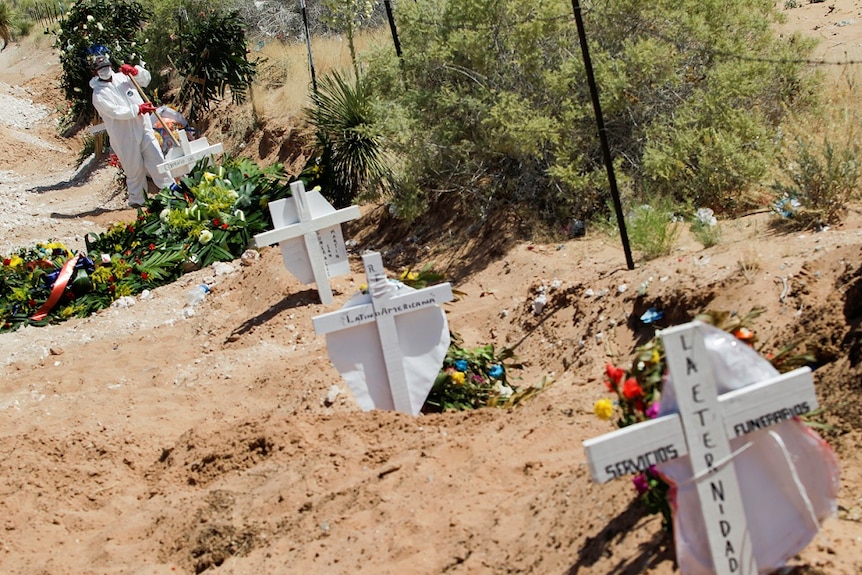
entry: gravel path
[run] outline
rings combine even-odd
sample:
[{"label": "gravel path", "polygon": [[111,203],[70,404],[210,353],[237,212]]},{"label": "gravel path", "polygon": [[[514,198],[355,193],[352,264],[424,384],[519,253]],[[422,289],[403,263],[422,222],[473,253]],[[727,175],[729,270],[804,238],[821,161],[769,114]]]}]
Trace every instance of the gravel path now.
[{"label": "gravel path", "polygon": [[[65,140],[57,134],[56,113],[48,106],[32,101],[42,95],[34,92],[40,87],[24,87],[0,81],[0,199],[0,254],[9,254],[22,247],[49,240],[61,241],[72,249],[84,248],[83,235],[100,230],[104,227],[91,219],[105,212],[125,209],[123,198],[116,191],[114,169],[94,166],[92,158],[77,167],[77,147],[81,144],[74,138]],[[49,95],[56,92],[53,86],[46,86]]]}]

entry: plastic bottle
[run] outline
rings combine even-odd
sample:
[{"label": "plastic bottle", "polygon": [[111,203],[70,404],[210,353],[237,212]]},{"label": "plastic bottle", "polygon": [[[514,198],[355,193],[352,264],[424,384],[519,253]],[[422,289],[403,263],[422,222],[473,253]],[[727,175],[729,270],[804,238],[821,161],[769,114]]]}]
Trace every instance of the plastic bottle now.
[{"label": "plastic bottle", "polygon": [[210,292],[210,288],[205,284],[199,284],[193,288],[186,294],[185,299],[187,305],[192,306],[196,305],[205,299],[206,295]]}]

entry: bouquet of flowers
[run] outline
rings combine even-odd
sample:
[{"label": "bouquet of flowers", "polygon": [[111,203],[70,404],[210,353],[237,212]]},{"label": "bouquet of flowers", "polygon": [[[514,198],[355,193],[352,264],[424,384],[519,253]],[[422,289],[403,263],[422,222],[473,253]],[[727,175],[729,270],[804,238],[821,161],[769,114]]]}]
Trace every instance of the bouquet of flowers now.
[{"label": "bouquet of flowers", "polygon": [[[610,364],[606,364],[604,383],[613,397],[599,399],[594,406],[594,413],[603,420],[610,420],[616,417],[616,425],[621,428],[658,417],[662,386],[666,376],[666,359],[661,337],[656,337],[637,349],[630,367],[626,369]],[[669,530],[672,524],[672,519],[668,496],[670,487],[657,472],[655,468],[651,467],[633,477],[633,486],[650,513],[661,513],[664,527]],[[698,315],[695,319],[715,326],[731,334],[748,345],[755,346],[757,338],[749,323],[762,313],[763,309],[754,309],[744,316],[721,311],[708,311]],[[781,373],[812,362],[813,358],[806,355],[791,355],[798,343],[793,343],[766,357]]]}]

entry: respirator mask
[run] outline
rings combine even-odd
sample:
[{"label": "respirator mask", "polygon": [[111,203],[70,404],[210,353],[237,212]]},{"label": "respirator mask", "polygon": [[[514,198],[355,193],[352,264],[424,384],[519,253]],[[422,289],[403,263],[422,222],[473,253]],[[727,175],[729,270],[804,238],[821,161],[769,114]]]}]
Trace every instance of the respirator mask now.
[{"label": "respirator mask", "polygon": [[112,79],[112,71],[110,67],[104,67],[97,70],[97,74],[100,79],[106,81]]}]

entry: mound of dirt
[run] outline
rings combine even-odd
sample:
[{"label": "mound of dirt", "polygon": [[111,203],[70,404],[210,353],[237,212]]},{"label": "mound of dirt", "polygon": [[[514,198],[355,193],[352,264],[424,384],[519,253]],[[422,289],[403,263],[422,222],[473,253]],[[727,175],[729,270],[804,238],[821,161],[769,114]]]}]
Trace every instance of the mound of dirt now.
[{"label": "mound of dirt", "polygon": [[[557,244],[518,243],[505,232],[455,245],[445,230],[396,242],[373,225],[386,220],[374,206],[362,206],[363,220],[345,228],[357,243],[350,274],[333,279],[334,306],[323,306],[314,287],[301,285],[284,267],[277,248],[263,248],[259,258],[212,266],[88,318],[0,335],[0,494],[0,572],[11,574],[336,573],[470,573],[669,574],[677,572],[671,546],[656,516],[646,516],[629,482],[592,483],[580,442],[614,428],[592,415],[594,401],[606,395],[602,379],[605,363],[627,364],[635,347],[653,337],[655,329],[686,321],[704,309],[735,311],[766,310],[754,323],[763,354],[794,340],[816,359],[815,381],[823,412],[815,421],[841,459],[840,513],[824,524],[823,534],[789,562],[796,574],[856,575],[862,571],[862,467],[859,460],[862,366],[862,217],[856,205],[842,225],[817,233],[779,233],[766,212],[722,223],[722,242],[708,250],[684,233],[674,254],[627,269],[621,246],[595,234]],[[525,367],[515,374],[523,385],[545,385],[540,394],[517,408],[411,416],[388,411],[362,412],[328,358],[324,339],[313,332],[312,318],[340,307],[366,282],[358,254],[367,249],[379,250],[393,276],[405,265],[435,264],[464,295],[445,307],[450,326],[468,345],[512,346]],[[0,54],[0,198],[3,251],[51,238],[81,248],[84,233],[135,217],[116,190],[112,168],[100,164],[81,171],[74,163],[81,144],[57,138],[55,121],[63,105],[55,82],[61,71],[50,50],[32,51],[13,45]],[[835,10],[816,3],[791,12],[795,25],[810,30],[807,18],[837,23],[857,17],[857,2],[838,2]],[[267,158],[294,157],[290,126],[267,126],[268,134],[248,143]],[[213,291],[193,308],[184,303],[187,291],[203,281]],[[859,42],[859,24],[833,27],[842,42]],[[639,317],[652,306],[666,313],[658,324],[644,324]],[[533,303],[540,292],[548,297],[540,314]]]}]

